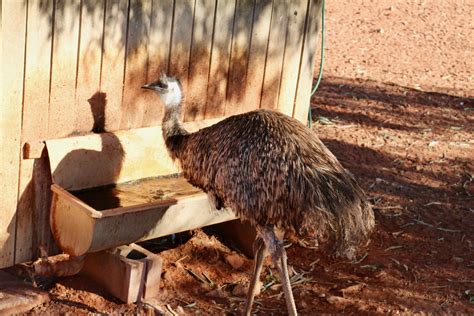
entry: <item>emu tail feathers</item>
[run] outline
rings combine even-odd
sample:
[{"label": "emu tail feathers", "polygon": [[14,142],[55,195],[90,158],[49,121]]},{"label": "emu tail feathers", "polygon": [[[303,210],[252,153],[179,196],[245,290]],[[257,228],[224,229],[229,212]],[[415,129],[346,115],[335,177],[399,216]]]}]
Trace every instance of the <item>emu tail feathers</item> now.
[{"label": "emu tail feathers", "polygon": [[348,172],[352,188],[354,189],[355,199],[351,205],[348,205],[337,214],[337,233],[335,246],[335,252],[336,256],[346,257],[349,259],[353,259],[356,253],[357,247],[366,245],[368,243],[370,233],[373,229],[375,224],[374,215],[372,207],[368,201],[366,196],[362,189],[357,183],[353,176]]},{"label": "emu tail feathers", "polygon": [[338,235],[335,242],[335,255],[339,257],[345,257],[349,259],[354,259],[358,246],[362,246],[367,244],[369,239],[369,234],[372,230],[374,226],[374,215],[370,204],[366,200],[359,205],[353,207],[351,214],[346,214],[339,218],[337,226],[338,226],[337,233]]},{"label": "emu tail feathers", "polygon": [[295,223],[293,226],[299,228],[299,235],[304,236],[309,234],[319,239],[330,241],[326,245],[331,248],[325,250],[332,250],[337,257],[346,257],[352,259],[355,255],[358,246],[366,244],[369,238],[369,235],[374,226],[374,214],[364,192],[350,172],[341,167],[339,171],[324,172],[319,170],[318,177],[308,182],[311,186],[307,192],[312,192],[306,196],[307,205],[311,205],[309,211],[302,212],[302,217],[299,223]]}]

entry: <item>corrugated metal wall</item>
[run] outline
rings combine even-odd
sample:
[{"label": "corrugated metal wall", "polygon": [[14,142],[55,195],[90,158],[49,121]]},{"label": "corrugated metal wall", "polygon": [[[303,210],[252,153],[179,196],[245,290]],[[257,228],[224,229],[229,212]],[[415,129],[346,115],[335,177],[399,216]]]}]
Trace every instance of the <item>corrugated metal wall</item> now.
[{"label": "corrugated metal wall", "polygon": [[160,124],[163,109],[152,94],[142,92],[139,86],[156,78],[161,70],[176,76],[182,81],[186,97],[183,118],[188,121],[220,117],[244,112],[261,107],[276,109],[305,122],[309,103],[320,0],[214,0],[110,0],[104,1],[86,0],[24,1],[8,0],[2,2],[2,59],[1,158],[0,267],[33,259],[40,243],[50,249],[54,249],[49,232],[48,203],[49,170],[46,158],[23,159],[25,150],[45,140],[91,132],[94,124],[94,107],[100,105],[105,110],[101,114],[107,131],[121,130]]}]

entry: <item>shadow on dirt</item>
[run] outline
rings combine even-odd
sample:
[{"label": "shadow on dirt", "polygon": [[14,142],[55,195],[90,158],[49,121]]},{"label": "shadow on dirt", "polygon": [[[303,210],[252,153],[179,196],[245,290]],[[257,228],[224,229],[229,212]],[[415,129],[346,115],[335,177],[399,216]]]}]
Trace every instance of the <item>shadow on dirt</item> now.
[{"label": "shadow on dirt", "polygon": [[[472,133],[474,120],[472,112],[474,108],[474,98],[468,98],[433,92],[425,92],[390,84],[384,84],[373,81],[352,80],[348,83],[347,79],[337,78],[327,78],[322,83],[320,88],[313,99],[314,112],[318,115],[332,117],[336,116],[347,123],[359,123],[363,125],[411,131],[417,131],[422,132],[424,128],[446,128],[457,127],[465,119],[466,126]],[[363,105],[358,111],[350,112],[343,112],[344,108],[357,106]],[[324,108],[317,107],[320,103],[325,104]],[[408,120],[407,118],[410,114],[416,115]],[[370,106],[370,116],[367,107]]]},{"label": "shadow on dirt", "polygon": [[[456,310],[465,311],[469,309],[467,297],[464,293],[473,277],[472,268],[474,261],[465,254],[472,253],[474,244],[471,236],[474,229],[474,160],[467,152],[472,145],[473,125],[473,99],[431,92],[424,92],[403,87],[367,81],[338,78],[326,78],[313,99],[313,129],[344,166],[353,172],[367,191],[374,203],[377,225],[366,257],[361,252],[359,262],[329,261],[321,259],[312,273],[319,284],[315,289],[348,299],[349,308],[337,307],[342,311],[359,312],[377,309],[380,302],[388,302],[396,308],[439,313]],[[314,261],[315,253],[297,246],[289,250],[289,258],[299,258],[293,265],[303,268],[310,262]],[[344,295],[340,291],[348,286],[361,283],[368,288]]]}]

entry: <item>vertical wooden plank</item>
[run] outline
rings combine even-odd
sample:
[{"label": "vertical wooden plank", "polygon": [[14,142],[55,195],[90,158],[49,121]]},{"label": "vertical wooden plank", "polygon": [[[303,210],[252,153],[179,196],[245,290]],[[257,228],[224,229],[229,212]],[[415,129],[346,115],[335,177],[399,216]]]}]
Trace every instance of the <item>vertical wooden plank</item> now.
[{"label": "vertical wooden plank", "polygon": [[298,79],[298,72],[300,64],[301,51],[303,43],[303,38],[306,14],[308,1],[298,0],[292,0],[288,9],[288,24],[283,65],[278,104],[278,110],[281,112],[291,116],[293,113],[293,108],[296,92],[296,87]]},{"label": "vertical wooden plank", "polygon": [[52,181],[49,159],[47,158],[46,149],[43,149],[44,151],[41,159],[35,159],[33,170],[33,178],[32,185],[34,192],[35,201],[34,205],[33,228],[34,234],[32,240],[33,249],[32,254],[34,259],[40,255],[38,246],[43,246],[46,251],[51,255],[55,254],[57,250],[50,226],[50,214],[52,194],[50,189]]},{"label": "vertical wooden plank", "polygon": [[247,71],[249,52],[254,2],[251,0],[237,0],[236,12],[235,14],[233,34],[229,72],[229,77],[227,91],[225,115],[232,115],[241,113],[241,104],[245,95],[245,86]]},{"label": "vertical wooden plank", "polygon": [[50,250],[54,249],[54,244],[49,223],[49,211],[51,175],[47,158],[44,155],[42,158],[34,159],[22,160],[21,165],[20,182],[19,191],[21,195],[18,201],[17,212],[16,240],[15,253],[15,263],[20,263],[38,258],[39,245],[43,245],[49,254],[53,254]]},{"label": "vertical wooden plank", "polygon": [[188,90],[188,83],[189,61],[191,46],[194,9],[195,0],[176,0],[174,6],[174,12],[172,32],[169,70],[169,74],[178,78],[182,84],[185,97],[183,104],[183,114],[186,113],[188,104],[186,97]]},{"label": "vertical wooden plank", "polygon": [[196,0],[194,13],[193,34],[190,58],[190,65],[188,78],[189,86],[187,96],[188,106],[184,116],[184,121],[200,120],[204,119],[205,114],[206,98],[210,65],[210,57],[211,53],[215,8],[216,2],[207,0]]},{"label": "vertical wooden plank", "polygon": [[245,89],[245,96],[240,111],[245,112],[250,111],[260,107],[262,88],[265,66],[265,59],[268,43],[272,9],[272,0],[261,0],[256,1],[253,16],[253,23],[250,48],[249,53],[248,68]]},{"label": "vertical wooden plank", "polygon": [[286,0],[274,0],[272,14],[267,52],[266,55],[265,70],[260,108],[277,109],[278,105],[278,100],[283,62],[286,34],[288,23],[288,5]]},{"label": "vertical wooden plank", "polygon": [[48,161],[46,157],[37,159],[22,160],[21,164],[20,185],[19,190],[21,194],[18,204],[17,217],[15,263],[19,263],[36,259],[39,254],[39,245],[43,245],[49,254],[53,254],[50,250],[55,249],[49,223],[49,211],[51,175]]},{"label": "vertical wooden plank", "polygon": [[[157,79],[161,71],[167,72],[169,62],[170,42],[173,13],[173,0],[153,0],[152,4],[151,21],[151,25],[149,34],[148,53],[148,66],[147,81],[150,82]],[[143,121],[143,126],[151,126],[158,125],[161,121],[163,114],[163,105],[159,103],[154,95],[150,93],[145,93],[146,102]]]},{"label": "vertical wooden plank", "polygon": [[23,117],[22,140],[26,141],[43,140],[47,138],[49,109],[50,75],[51,57],[51,52],[53,29],[52,23],[53,19],[53,1],[47,1],[42,4],[37,1],[28,1],[28,16],[27,27],[28,33],[26,47],[25,83],[24,102]]},{"label": "vertical wooden plank", "polygon": [[145,0],[131,0],[129,14],[125,72],[124,88],[120,129],[128,129],[141,126],[143,120],[146,103],[146,98],[149,94],[142,93],[141,86],[145,84],[147,80],[147,69],[148,51],[147,46],[149,38],[151,10],[151,1]]},{"label": "vertical wooden plank", "polygon": [[22,160],[21,163],[19,190],[19,198],[17,208],[16,240],[15,247],[15,263],[19,263],[31,260],[33,259],[33,237],[35,233],[33,223],[34,225],[35,200],[33,182],[33,177],[34,159],[30,160]]},{"label": "vertical wooden plank", "polygon": [[78,42],[80,14],[80,2],[73,0],[56,0],[55,5],[54,30],[51,77],[51,84],[50,107],[48,122],[48,138],[56,138],[66,136],[75,131],[75,111],[74,107],[76,78],[77,72]]},{"label": "vertical wooden plank", "polygon": [[77,76],[75,106],[75,129],[80,132],[87,132],[92,130],[94,126],[94,117],[91,111],[98,111],[101,109],[91,109],[91,101],[93,105],[94,95],[100,91],[100,81],[102,50],[102,43],[105,3],[100,3],[94,0],[82,0],[81,21],[78,64],[77,69]]},{"label": "vertical wooden plank", "polygon": [[207,93],[207,98],[205,112],[205,119],[224,116],[225,112],[226,99],[227,81],[229,69],[229,64],[234,18],[236,6],[236,1],[226,0],[218,0],[216,10],[213,35],[209,79]]},{"label": "vertical wooden plank", "polygon": [[18,196],[18,187],[20,163],[20,147],[23,87],[26,19],[26,6],[18,1],[9,0],[3,2],[1,16],[2,20],[1,49],[1,65],[2,73],[0,111],[0,144],[2,153],[0,155],[0,197],[1,204],[0,211],[0,268],[11,266],[14,261],[16,215]]},{"label": "vertical wooden plank", "polygon": [[120,128],[122,100],[125,60],[125,49],[127,29],[128,5],[128,0],[115,0],[113,1],[106,1],[106,7],[104,29],[101,81],[101,90],[105,95],[106,100],[105,117],[105,129],[108,131],[114,131]]},{"label": "vertical wooden plank", "polygon": [[[54,1],[28,1],[27,37],[26,44],[23,117],[22,128],[22,143],[46,140],[48,136],[49,103],[50,93],[50,77],[53,31],[53,16]],[[16,239],[15,252],[15,264],[33,259],[33,239],[35,230],[34,223],[35,201],[33,178],[34,160],[21,160],[20,166],[19,197],[17,209]]]},{"label": "vertical wooden plank", "polygon": [[308,117],[308,112],[310,104],[312,86],[315,62],[315,54],[317,50],[318,41],[321,15],[322,0],[310,0],[304,39],[298,83],[293,114],[293,117],[306,124]]}]

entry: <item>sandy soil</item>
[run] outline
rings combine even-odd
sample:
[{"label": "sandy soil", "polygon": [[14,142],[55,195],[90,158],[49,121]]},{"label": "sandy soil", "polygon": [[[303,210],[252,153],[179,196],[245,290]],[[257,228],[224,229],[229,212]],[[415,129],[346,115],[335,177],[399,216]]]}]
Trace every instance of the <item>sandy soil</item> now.
[{"label": "sandy soil", "polygon": [[[294,291],[298,308],[302,315],[350,313],[354,314],[453,313],[474,314],[474,167],[473,134],[474,85],[473,2],[457,0],[441,1],[356,1],[327,1],[327,55],[324,80],[313,100],[313,128],[347,168],[353,171],[370,196],[375,208],[377,226],[370,245],[354,262],[330,260],[316,250],[294,243],[287,248],[293,277]],[[216,239],[198,230],[187,242],[160,253],[165,260],[160,307],[166,314],[232,314],[243,307],[242,290],[248,282],[252,266],[252,260],[243,258],[243,267],[233,269],[225,259],[232,251]],[[138,306],[121,304],[85,279],[76,277],[58,280],[50,286],[51,302],[35,308],[35,312],[137,312]],[[268,267],[261,276],[265,289],[257,299],[255,311],[261,314],[282,314],[286,309],[274,268]]]},{"label": "sandy soil", "polygon": [[460,96],[474,96],[474,20],[473,15],[474,3],[470,1],[458,0],[441,1],[433,0],[394,1],[386,0],[357,0],[348,5],[341,1],[327,1],[327,43],[326,48],[327,58],[325,66],[326,74],[344,78],[359,78],[394,84],[404,87],[409,87],[425,91],[435,91]]}]

